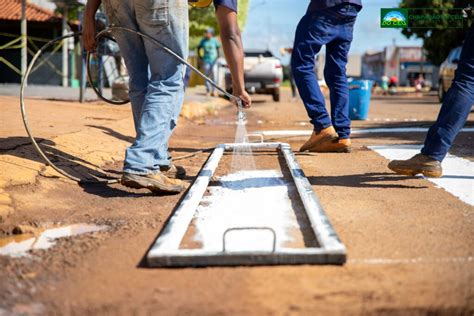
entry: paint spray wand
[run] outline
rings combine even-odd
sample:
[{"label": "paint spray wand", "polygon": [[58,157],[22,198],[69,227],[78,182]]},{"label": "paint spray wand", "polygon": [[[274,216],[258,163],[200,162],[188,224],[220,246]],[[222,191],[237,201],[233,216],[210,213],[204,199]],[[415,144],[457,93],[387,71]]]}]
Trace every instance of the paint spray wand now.
[{"label": "paint spray wand", "polygon": [[243,103],[241,99],[240,98],[236,98],[237,108],[238,106],[237,117],[237,122],[240,126],[241,123],[242,125],[247,123],[246,115],[243,108]]}]

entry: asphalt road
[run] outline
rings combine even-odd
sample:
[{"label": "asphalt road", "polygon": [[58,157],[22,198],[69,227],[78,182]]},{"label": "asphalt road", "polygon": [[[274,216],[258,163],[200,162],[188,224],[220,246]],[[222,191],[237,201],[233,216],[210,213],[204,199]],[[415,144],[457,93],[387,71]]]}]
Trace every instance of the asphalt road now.
[{"label": "asphalt road", "polygon": [[[416,315],[420,314],[469,315],[474,312],[474,207],[436,184],[419,177],[406,177],[393,174],[387,167],[388,160],[368,147],[422,144],[424,133],[390,133],[358,134],[353,137],[354,151],[349,154],[297,154],[297,158],[348,252],[348,262],[342,266],[221,267],[193,269],[150,269],[143,262],[144,256],[182,196],[156,196],[145,190],[131,190],[118,185],[79,185],[63,179],[44,166],[29,145],[19,119],[16,97],[2,97],[3,126],[0,130],[0,202],[10,211],[0,224],[0,236],[9,237],[18,224],[30,225],[39,231],[45,227],[78,223],[91,223],[110,226],[108,231],[60,239],[52,249],[35,251],[25,258],[0,257],[0,314],[68,314],[253,315],[296,315],[359,314]],[[124,150],[133,140],[133,125],[128,107],[113,107],[98,103],[82,105],[64,101],[47,101],[29,100],[31,121],[37,134],[51,153],[62,156],[56,160],[63,167],[82,176],[93,173],[117,176],[120,172]],[[354,128],[427,127],[435,120],[440,106],[435,96],[408,95],[372,98],[369,120],[353,122]],[[181,119],[170,145],[173,156],[180,156],[221,143],[233,141],[235,136],[235,109],[227,107],[214,116],[201,117],[193,120]],[[248,131],[281,130],[312,130],[300,100],[292,102],[286,89],[281,103],[273,103],[268,96],[256,96],[253,109],[248,111]],[[465,132],[458,137],[451,154],[470,162],[474,161],[473,132]],[[188,170],[187,182],[191,183],[210,153],[200,153],[178,162]],[[295,152],[307,138],[299,136],[264,140],[288,142]],[[474,117],[471,113],[467,126],[474,126]],[[255,159],[258,168],[266,168],[265,163],[259,164],[258,155]]]}]

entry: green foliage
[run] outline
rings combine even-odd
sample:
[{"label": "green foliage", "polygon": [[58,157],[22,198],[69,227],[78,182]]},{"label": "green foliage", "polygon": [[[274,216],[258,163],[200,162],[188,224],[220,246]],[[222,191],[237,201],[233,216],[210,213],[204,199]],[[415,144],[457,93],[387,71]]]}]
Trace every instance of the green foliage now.
[{"label": "green foliage", "polygon": [[[199,8],[189,7],[189,20],[190,48],[193,49],[197,47],[199,43],[200,39],[204,34],[205,30],[210,27],[214,28],[216,31],[216,35],[219,35],[219,29],[217,21],[215,14],[215,10],[214,5],[206,8]],[[247,18],[249,5],[249,0],[238,0],[238,19],[241,30],[243,30],[245,26]]]},{"label": "green foliage", "polygon": [[[427,52],[427,58],[434,64],[438,65],[442,63],[452,49],[461,45],[465,38],[468,24],[473,22],[465,21],[465,29],[455,28],[450,28],[447,20],[440,20],[435,26],[428,28],[407,28],[402,30],[402,34],[409,38],[413,36],[423,39],[424,44],[424,48]],[[416,14],[420,14],[424,13],[431,14],[441,14],[446,13],[446,9],[459,8],[465,8],[473,0],[403,0],[400,4],[400,8],[428,8],[424,10],[416,10]]]}]

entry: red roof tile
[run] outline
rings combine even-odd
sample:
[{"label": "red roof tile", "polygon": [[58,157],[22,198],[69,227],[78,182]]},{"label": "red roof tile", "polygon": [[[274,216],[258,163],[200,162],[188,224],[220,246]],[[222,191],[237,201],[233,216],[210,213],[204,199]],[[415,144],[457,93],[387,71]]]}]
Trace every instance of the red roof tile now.
[{"label": "red roof tile", "polygon": [[[21,18],[21,0],[0,0],[0,20],[14,20],[19,21]],[[28,21],[41,22],[49,21],[54,20],[58,18],[52,11],[45,9],[37,5],[27,2],[26,15]]]}]

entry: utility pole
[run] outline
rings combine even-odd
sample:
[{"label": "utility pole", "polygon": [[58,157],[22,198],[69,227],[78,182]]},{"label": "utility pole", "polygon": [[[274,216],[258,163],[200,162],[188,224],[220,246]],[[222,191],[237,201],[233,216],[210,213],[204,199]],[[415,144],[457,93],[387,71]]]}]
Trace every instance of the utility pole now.
[{"label": "utility pole", "polygon": [[[68,85],[68,43],[67,39],[62,41],[62,86],[67,87]],[[67,22],[68,8],[67,4],[64,4],[63,8],[62,25],[62,36],[67,35],[68,31],[67,30]]]},{"label": "utility pole", "polygon": [[21,80],[23,80],[26,72],[27,66],[27,26],[26,7],[27,5],[26,0],[22,0],[21,3]]}]

